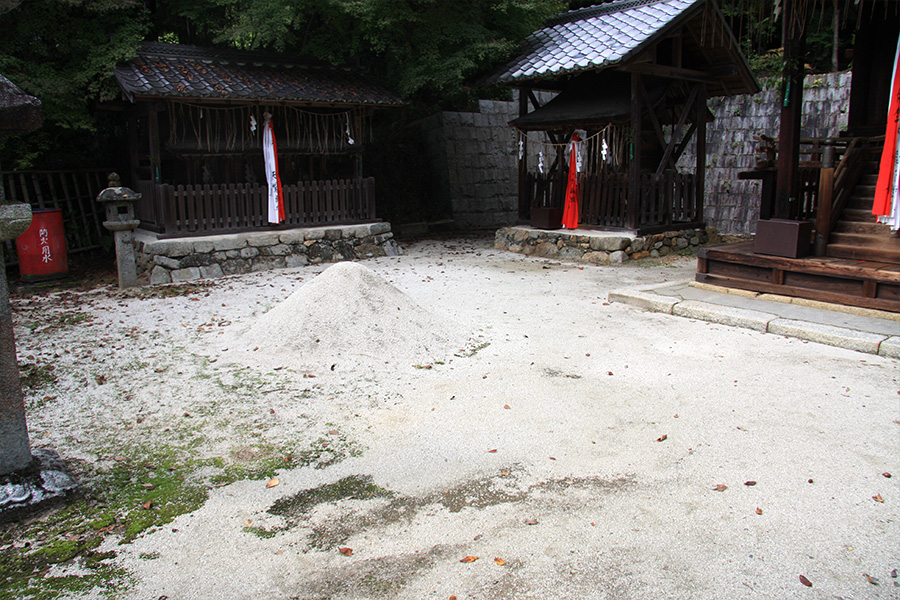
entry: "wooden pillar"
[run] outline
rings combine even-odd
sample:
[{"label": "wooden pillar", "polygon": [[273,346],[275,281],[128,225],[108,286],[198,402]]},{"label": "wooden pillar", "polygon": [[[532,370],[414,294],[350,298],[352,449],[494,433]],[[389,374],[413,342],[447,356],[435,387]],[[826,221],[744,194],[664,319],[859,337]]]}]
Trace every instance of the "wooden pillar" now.
[{"label": "wooden pillar", "polygon": [[698,83],[698,92],[696,102],[695,118],[696,130],[696,168],[695,179],[697,204],[696,209],[696,220],[699,222],[704,220],[705,187],[706,147],[707,97],[706,83]]},{"label": "wooden pillar", "polygon": [[149,151],[151,174],[151,180],[155,183],[160,183],[161,179],[160,166],[160,139],[159,132],[158,111],[155,106],[150,108],[148,115]]},{"label": "wooden pillar", "polygon": [[641,136],[642,126],[641,79],[641,75],[637,73],[631,73],[631,119],[632,137],[628,173],[629,180],[627,201],[626,226],[632,229],[637,229],[640,223],[641,191],[641,183],[640,179],[641,169]]},{"label": "wooden pillar", "polygon": [[[527,170],[528,148],[527,139],[523,139],[522,151],[522,155],[518,163],[518,217],[522,220],[526,220],[530,218],[530,200],[527,193]],[[522,86],[519,90],[519,117],[525,116],[528,112],[528,101],[529,89]],[[516,150],[518,158],[518,147]]]},{"label": "wooden pillar", "polygon": [[794,3],[785,1],[783,14],[784,26],[784,64],[782,86],[782,101],[778,148],[777,178],[775,196],[775,218],[787,219],[791,218],[791,204],[797,201],[799,189],[799,146],[802,110],[803,69],[803,53],[805,34],[805,25],[794,24]]}]

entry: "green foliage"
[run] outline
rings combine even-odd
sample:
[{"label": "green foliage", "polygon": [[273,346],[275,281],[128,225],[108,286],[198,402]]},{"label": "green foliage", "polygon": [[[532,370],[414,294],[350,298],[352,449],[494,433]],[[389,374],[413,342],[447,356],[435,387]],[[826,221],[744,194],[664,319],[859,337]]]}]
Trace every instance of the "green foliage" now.
[{"label": "green foliage", "polygon": [[75,141],[87,135],[97,131],[98,123],[93,110],[96,103],[116,98],[118,92],[110,69],[118,62],[130,58],[146,31],[146,11],[137,0],[85,0],[78,2],[63,0],[25,0],[0,15],[0,72],[25,91],[41,100],[44,126],[37,132],[12,138],[4,147],[15,149],[15,167],[28,168],[42,155],[49,153],[63,141]]}]

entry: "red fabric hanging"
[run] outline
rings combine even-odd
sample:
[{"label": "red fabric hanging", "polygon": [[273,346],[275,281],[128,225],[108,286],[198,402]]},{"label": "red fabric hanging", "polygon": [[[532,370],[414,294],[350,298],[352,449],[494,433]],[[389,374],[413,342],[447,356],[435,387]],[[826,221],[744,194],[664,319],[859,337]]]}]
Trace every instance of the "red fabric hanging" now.
[{"label": "red fabric hanging", "polygon": [[895,70],[890,102],[883,152],[881,157],[872,212],[875,216],[888,215],[891,209],[891,195],[895,169],[897,168],[895,161],[898,139],[898,125],[900,125],[900,61],[895,61]]},{"label": "red fabric hanging", "polygon": [[579,199],[576,161],[577,143],[580,139],[576,132],[572,137],[572,141],[569,162],[569,170],[563,214],[562,221],[562,226],[567,229],[577,229],[579,217]]}]

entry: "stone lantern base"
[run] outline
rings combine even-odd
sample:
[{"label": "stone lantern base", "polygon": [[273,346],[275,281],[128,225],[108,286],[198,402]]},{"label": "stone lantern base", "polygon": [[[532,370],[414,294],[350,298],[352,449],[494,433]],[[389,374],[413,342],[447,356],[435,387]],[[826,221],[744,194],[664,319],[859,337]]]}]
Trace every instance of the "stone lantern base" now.
[{"label": "stone lantern base", "polygon": [[77,481],[67,472],[61,459],[55,451],[47,449],[37,449],[32,451],[33,463],[26,469],[0,476],[0,523],[16,521],[59,504],[77,494],[79,489]]}]

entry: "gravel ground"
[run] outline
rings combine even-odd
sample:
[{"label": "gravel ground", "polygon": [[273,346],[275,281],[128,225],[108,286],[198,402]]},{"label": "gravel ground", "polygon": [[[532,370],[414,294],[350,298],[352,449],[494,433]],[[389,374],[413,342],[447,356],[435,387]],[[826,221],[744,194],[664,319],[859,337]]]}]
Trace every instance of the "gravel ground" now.
[{"label": "gravel ground", "polygon": [[[337,278],[326,296],[302,292],[328,265],[250,274],[194,284],[119,292],[109,287],[13,298],[18,351],[24,371],[32,446],[56,448],[90,486],[91,472],[114,464],[126,451],[171,452],[198,465],[188,478],[207,486],[209,497],[202,505],[121,545],[123,534],[113,528],[100,545],[122,575],[112,596],[120,598],[421,599],[900,598],[900,488],[900,363],[895,360],[606,303],[610,289],[691,279],[696,260],[687,256],[608,267],[576,265],[493,250],[490,238],[423,240],[404,246],[404,256],[366,260],[360,281]],[[217,487],[216,469],[284,456],[283,467]],[[44,576],[78,575],[85,567],[77,559],[56,567]],[[69,597],[103,597],[111,588],[100,585]],[[343,296],[355,291],[373,299],[364,309]]]}]

